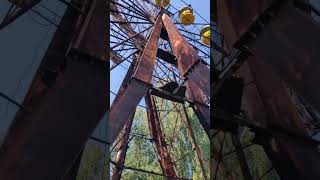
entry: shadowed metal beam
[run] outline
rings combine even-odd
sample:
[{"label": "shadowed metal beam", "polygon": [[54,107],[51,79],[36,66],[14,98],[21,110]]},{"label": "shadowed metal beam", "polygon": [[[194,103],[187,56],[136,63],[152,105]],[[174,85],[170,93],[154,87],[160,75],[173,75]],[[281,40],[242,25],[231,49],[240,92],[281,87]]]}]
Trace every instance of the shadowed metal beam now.
[{"label": "shadowed metal beam", "polygon": [[[92,57],[77,56],[66,58],[66,54],[75,31],[75,27],[79,14],[77,11],[69,6],[61,22],[61,26],[56,32],[43,59],[24,100],[23,105],[27,110],[21,109],[18,111],[1,148],[0,155],[0,179],[15,180],[26,179],[41,180],[45,179],[49,180],[62,179],[75,160],[83,148],[88,138],[94,130],[96,126],[107,110],[108,105],[107,82],[108,75],[106,71],[108,67],[106,62],[98,61]],[[104,48],[107,44],[98,44]],[[105,38],[109,37],[106,30]],[[96,34],[86,34],[93,37]],[[106,4],[103,8],[108,9]]]},{"label": "shadowed metal beam", "polygon": [[[310,16],[294,7],[291,1],[277,1],[267,0],[262,3],[251,0],[236,1],[230,0],[218,1],[218,21],[229,47],[244,47],[254,55],[247,59],[248,68],[253,78],[257,93],[255,97],[251,96],[245,91],[246,98],[244,100],[246,105],[242,108],[246,110],[253,121],[258,121],[263,119],[261,123],[267,126],[270,130],[273,128],[281,128],[298,134],[302,137],[308,138],[303,121],[288,94],[281,80],[283,80],[296,89],[302,96],[310,101],[314,105],[319,108],[320,102],[319,89],[317,76],[319,67],[318,57],[320,56],[318,46],[316,45],[319,40],[320,27],[311,20]],[[274,158],[268,145],[264,145],[265,149],[277,170],[280,175],[285,178],[292,177],[304,179],[319,179],[320,175],[318,170],[320,154],[317,149],[317,144],[308,143],[308,141],[299,140],[290,136],[282,136],[276,133],[271,136],[273,136],[283,158]],[[287,168],[283,168],[278,164],[287,164]],[[253,106],[259,102],[259,107]],[[296,176],[292,176],[292,172],[295,172]],[[270,143],[263,140],[264,144]],[[251,7],[249,11],[246,7]]]}]

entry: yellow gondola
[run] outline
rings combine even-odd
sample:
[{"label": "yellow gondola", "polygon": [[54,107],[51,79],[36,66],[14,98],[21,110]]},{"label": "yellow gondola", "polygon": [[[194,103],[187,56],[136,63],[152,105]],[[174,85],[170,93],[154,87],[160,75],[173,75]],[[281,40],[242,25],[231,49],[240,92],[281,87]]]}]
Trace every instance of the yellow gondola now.
[{"label": "yellow gondola", "polygon": [[187,6],[183,7],[182,7],[179,12],[179,15],[180,23],[184,25],[189,25],[193,23],[194,23],[195,17],[193,13],[193,11],[191,7]]},{"label": "yellow gondola", "polygon": [[165,7],[169,5],[170,4],[170,0],[155,0],[156,5],[164,8]]},{"label": "yellow gondola", "polygon": [[202,43],[208,46],[210,46],[210,25],[205,25],[207,26],[204,26],[200,32],[201,40]]}]

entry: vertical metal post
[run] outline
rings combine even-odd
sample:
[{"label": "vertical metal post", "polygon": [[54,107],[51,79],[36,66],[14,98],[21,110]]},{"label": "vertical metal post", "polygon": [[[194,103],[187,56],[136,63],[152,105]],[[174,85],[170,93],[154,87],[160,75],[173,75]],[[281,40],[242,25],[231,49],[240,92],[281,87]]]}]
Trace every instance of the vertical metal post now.
[{"label": "vertical metal post", "polygon": [[172,177],[168,179],[173,179],[177,177],[178,177],[176,172],[174,166],[171,156],[164,138],[164,135],[161,127],[155,102],[153,98],[152,98],[150,94],[145,95],[145,101],[148,109],[147,110],[149,128],[153,139],[155,140],[156,148],[159,155],[160,160],[160,164],[165,174]]},{"label": "vertical metal post", "polygon": [[125,88],[124,93],[119,94],[117,99],[112,103],[110,111],[110,118],[109,125],[107,133],[107,142],[112,144],[121,130],[124,126],[126,122],[132,114],[138,104],[143,97],[152,86],[151,81],[153,71],[158,47],[158,42],[160,35],[162,24],[161,18],[158,18],[154,26],[154,28],[142,54],[132,78],[129,83]]},{"label": "vertical metal post", "polygon": [[134,115],[135,114],[133,114],[128,121],[124,128],[124,134],[119,144],[117,145],[121,148],[118,149],[118,152],[116,158],[116,163],[120,166],[115,166],[115,167],[114,171],[113,169],[112,180],[120,180],[122,171],[122,168],[120,167],[123,167],[125,161],[126,153],[128,148],[129,138],[133,121]]},{"label": "vertical metal post", "polygon": [[[193,132],[193,130],[189,116],[187,112],[187,110],[185,106],[183,104],[183,108],[184,116],[183,115],[179,113],[181,119],[185,124],[186,125],[192,140],[193,146],[194,144],[195,149],[199,162],[203,176],[203,177],[205,180],[209,180],[207,176],[207,174],[205,170],[205,164],[202,150],[200,148],[197,143],[195,136]],[[178,111],[178,108],[174,105],[176,110]]]},{"label": "vertical metal post", "polygon": [[168,15],[162,14],[162,19],[169,38],[170,43],[173,50],[173,54],[176,56],[178,64],[178,68],[181,76],[186,78],[187,90],[187,97],[191,99],[192,102],[195,102],[195,107],[197,111],[197,114],[204,128],[209,135],[208,130],[210,127],[210,111],[208,106],[203,106],[207,103],[204,96],[210,97],[210,73],[208,67],[202,63],[202,61],[196,52],[192,47],[181,34],[173,23]]}]

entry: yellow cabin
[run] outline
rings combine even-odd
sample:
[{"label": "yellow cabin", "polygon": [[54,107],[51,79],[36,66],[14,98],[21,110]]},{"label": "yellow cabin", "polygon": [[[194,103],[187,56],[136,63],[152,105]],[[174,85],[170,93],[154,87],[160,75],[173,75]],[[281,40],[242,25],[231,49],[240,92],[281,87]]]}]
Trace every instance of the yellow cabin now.
[{"label": "yellow cabin", "polygon": [[205,25],[207,26],[204,26],[200,32],[201,40],[202,43],[208,46],[210,46],[210,38],[211,40],[210,33],[210,25]]},{"label": "yellow cabin", "polygon": [[167,7],[170,3],[170,0],[155,0],[156,5],[165,8],[163,7]]},{"label": "yellow cabin", "polygon": [[194,23],[195,17],[193,13],[193,11],[191,7],[185,6],[186,7],[182,7],[179,12],[179,15],[180,23],[184,25],[189,25],[193,23]]}]

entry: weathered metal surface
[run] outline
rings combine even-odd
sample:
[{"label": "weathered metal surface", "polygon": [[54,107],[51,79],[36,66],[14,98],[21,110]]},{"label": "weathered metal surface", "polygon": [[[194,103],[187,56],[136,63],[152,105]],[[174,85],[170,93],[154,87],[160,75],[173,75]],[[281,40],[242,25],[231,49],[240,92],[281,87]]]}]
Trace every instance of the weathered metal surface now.
[{"label": "weathered metal surface", "polygon": [[106,24],[109,18],[106,12],[109,10],[109,3],[103,0],[92,0],[91,6],[88,12],[81,29],[76,42],[75,41],[74,47],[78,52],[103,61],[107,61],[109,56],[108,45],[108,36],[109,38],[108,28]]},{"label": "weathered metal surface", "polygon": [[242,98],[242,109],[246,111],[246,115],[254,125],[265,128],[267,125],[267,112],[265,108],[256,85],[254,81],[255,81],[255,79],[252,74],[247,62],[245,62],[240,68],[237,72],[236,75],[237,77],[241,77],[244,81],[245,86],[244,86]]},{"label": "weathered metal surface", "polygon": [[136,107],[139,103],[142,98],[147,92],[150,88],[150,85],[147,84],[141,81],[134,79],[132,79],[129,84],[125,87],[125,89],[122,93],[118,95],[117,100],[114,100],[114,101],[111,106],[110,113],[110,119],[108,128],[107,133],[107,142],[111,143],[112,144],[124,126],[128,119],[134,111]]},{"label": "weathered metal surface", "polygon": [[150,37],[145,47],[145,51],[143,53],[139,62],[136,70],[133,76],[135,78],[145,82],[146,83],[151,84],[151,81],[154,69],[156,58],[158,47],[158,43],[162,26],[162,20],[159,16],[155,24]]},{"label": "weathered metal surface", "polygon": [[210,72],[209,68],[202,63],[197,53],[181,34],[173,23],[168,15],[164,14],[163,13],[162,18],[163,22],[168,34],[171,46],[172,46],[173,53],[176,57],[178,64],[178,68],[181,75],[188,78],[188,81],[192,81],[208,96],[210,96]]},{"label": "weathered metal surface", "polygon": [[[319,41],[319,26],[315,24],[307,14],[300,12],[290,2],[281,8],[275,15],[269,24],[261,27],[264,28],[252,42],[248,45],[249,49],[258,59],[273,65],[273,67],[287,83],[295,88],[300,94],[311,102],[315,106],[319,107],[319,88],[313,85],[318,83],[316,70],[320,64],[315,60],[319,55],[319,51],[315,43]],[[265,66],[259,68],[256,60],[255,64],[249,63],[251,70],[254,74],[259,94],[267,112],[266,119],[268,126],[276,126],[289,129],[301,134],[306,133],[302,125],[302,121],[294,106],[286,94],[280,80]],[[288,159],[300,176],[304,179],[319,179],[319,172],[316,167],[318,167],[319,157],[316,146],[307,143],[288,136],[282,136],[274,135],[277,143],[284,155],[287,155]],[[220,18],[225,21],[231,21],[234,25],[224,25],[224,29],[225,35],[230,36],[226,38],[229,46],[233,46],[240,36],[247,31],[244,21],[240,19],[236,20],[225,19],[221,16]],[[244,11],[234,6],[234,8],[228,7],[224,7],[226,12],[234,14],[239,14]],[[255,21],[261,13],[258,12],[249,16]],[[234,32],[228,34],[228,28]],[[230,19],[230,14],[225,16]],[[300,36],[303,32],[304,36]]]},{"label": "weathered metal surface", "polygon": [[138,54],[134,54],[136,55],[133,55],[132,63],[131,63],[125,76],[120,86],[116,97],[115,96],[114,102],[119,100],[119,99],[124,92],[125,92],[126,88],[129,84],[131,80],[131,78],[136,68],[137,62]]},{"label": "weathered metal surface", "polygon": [[208,104],[209,100],[207,97],[193,81],[187,81],[186,86],[187,87],[186,94],[186,98],[189,102],[193,102],[194,106],[192,107],[204,129],[209,136],[210,122],[210,107],[206,104]]},{"label": "weathered metal surface", "polygon": [[[249,27],[255,20],[259,15],[263,13],[266,9],[270,7],[270,5],[276,0],[258,0],[260,1],[252,0],[240,0],[242,1],[236,0],[226,0],[220,3],[224,3],[230,17],[231,23],[233,24],[233,28],[237,34],[239,36],[240,36],[247,31]],[[222,8],[221,11],[223,10]]]},{"label": "weathered metal surface", "polygon": [[[299,134],[305,133],[304,126],[300,117],[285,88],[281,82],[271,70],[271,68],[258,62],[254,57],[250,57],[247,61],[249,65],[245,68],[250,68],[251,75],[254,81],[251,85],[251,89],[245,88],[244,93],[245,93],[243,106],[242,109],[246,111],[253,122],[270,127],[270,131],[274,127],[280,127]],[[281,152],[287,156],[286,158],[276,158],[277,155],[271,152],[267,149],[265,149],[270,158],[273,162],[276,169],[280,174],[287,174],[287,170],[282,168],[277,164],[288,164],[295,167],[295,171],[303,177],[308,178],[313,178],[317,176],[315,172],[311,173],[311,167],[305,168],[307,164],[312,164],[316,167],[320,155],[314,145],[306,143],[293,137],[290,140],[288,136],[273,134],[277,143],[281,144]],[[242,71],[238,74],[248,77],[248,71]],[[258,94],[253,96],[249,93],[245,92],[249,90],[253,92],[258,92]],[[287,160],[291,162],[279,162],[276,160]],[[264,148],[269,148],[269,146],[265,144]],[[263,122],[259,122],[262,117]],[[304,151],[305,155],[300,154]],[[252,89],[256,86],[256,90]],[[268,74],[268,76],[264,75]]]},{"label": "weathered metal surface", "polygon": [[[285,87],[274,72],[272,72],[272,68],[269,66],[259,62],[253,57],[252,57],[247,60],[250,67],[252,73],[255,78],[257,87],[260,95],[268,112],[269,117],[267,122],[268,126],[277,127],[281,127],[300,134],[307,136],[307,132],[303,123],[303,121],[291,99]],[[320,178],[320,173],[316,170],[319,165],[320,154],[317,149],[317,147],[309,144],[305,145],[295,141],[284,140],[280,138],[281,145],[283,149],[289,156],[292,161],[298,169],[297,170],[302,177],[309,179]],[[306,168],[306,164],[312,164],[313,166]]]},{"label": "weathered metal surface", "polygon": [[200,60],[196,52],[183,36],[181,34],[173,23],[168,15],[164,14],[162,16],[163,23],[165,28],[166,28],[169,38],[173,53],[176,57],[178,61],[178,67],[180,72],[183,77],[188,71],[196,62]]},{"label": "weathered metal surface", "polygon": [[148,108],[147,111],[148,122],[150,133],[155,142],[156,147],[159,158],[160,164],[163,170],[166,175],[170,176],[171,177],[167,179],[174,179],[178,177],[174,167],[174,165],[165,141],[164,135],[161,127],[155,102],[153,98],[149,93],[145,97],[145,102]]},{"label": "weathered metal surface", "polygon": [[122,170],[120,167],[124,166],[125,159],[128,147],[129,139],[132,125],[134,116],[135,113],[133,113],[127,123],[124,128],[124,134],[118,145],[119,146],[116,158],[116,163],[120,166],[116,166],[114,170],[113,169],[112,180],[120,180],[121,176]]},{"label": "weathered metal surface", "polygon": [[232,46],[237,42],[239,37],[246,32],[250,26],[262,12],[268,8],[275,0],[258,0],[260,1],[252,0],[227,0],[221,1],[217,0],[216,5],[213,10],[217,12],[217,20],[220,27],[226,39],[229,43],[228,46],[230,50],[232,50]]},{"label": "weathered metal surface", "polygon": [[[74,9],[70,7],[68,7],[65,12],[63,17],[60,23],[60,28],[57,29],[53,37],[46,53],[43,58],[43,60],[40,65],[40,68],[44,70],[42,71],[58,72],[65,67],[65,56],[67,52],[71,42],[73,38],[74,33],[76,29],[76,24],[80,14]],[[54,78],[51,83],[51,79],[47,84],[48,84],[52,85],[54,82]]]},{"label": "weathered metal surface", "polygon": [[35,80],[29,91],[28,95],[23,104],[28,107],[28,111],[19,111],[16,116],[12,124],[1,148],[0,159],[0,179],[13,180],[27,179],[40,180],[46,179],[51,180],[61,179],[83,147],[87,139],[91,134],[107,109],[108,104],[107,83],[106,65],[101,63],[89,64],[85,62],[75,61],[69,61],[67,67],[61,76],[57,81],[55,86],[44,91],[39,91],[39,85]]},{"label": "weathered metal surface", "polygon": [[271,64],[274,69],[287,84],[295,89],[297,93],[308,101],[312,105],[319,110],[320,108],[320,86],[317,85],[320,83],[319,75],[320,75],[319,67],[320,69],[320,63],[318,59],[320,56],[320,50],[318,43],[320,40],[320,26],[313,21],[310,17],[296,9],[293,5],[289,3],[285,6],[277,16],[260,34],[249,46],[250,51],[261,60],[268,64]]},{"label": "weathered metal surface", "polygon": [[189,101],[194,103],[193,108],[195,112],[203,127],[209,136],[210,122],[210,109],[207,105],[209,101],[208,97],[210,96],[209,83],[210,76],[209,73],[209,69],[202,64],[199,60],[198,55],[188,42],[182,37],[180,33],[167,15],[164,14],[162,17],[164,24],[169,36],[170,42],[173,48],[173,54],[177,57],[178,65],[179,70],[181,75],[185,75],[186,72],[193,66],[192,72],[187,75],[188,79],[186,82],[187,91],[186,92],[186,97]]},{"label": "weathered metal surface", "polygon": [[271,66],[262,63],[252,56],[253,57],[249,57],[247,61],[250,68],[252,74],[255,79],[255,83],[259,92],[261,98],[266,108],[269,109],[269,112],[273,118],[268,118],[267,122],[270,125],[289,129],[298,132],[296,133],[306,134],[305,125],[304,127],[303,121],[300,116],[287,91],[284,85],[277,76],[272,70]]},{"label": "weathered metal surface", "polygon": [[110,111],[110,121],[107,134],[107,142],[112,144],[130,116],[131,115],[142,98],[152,86],[151,81],[154,66],[155,62],[158,45],[158,40],[160,35],[160,31],[162,26],[162,22],[161,18],[158,18],[155,25],[145,49],[138,62],[137,66],[130,82],[126,85],[124,90],[120,89],[118,95],[112,104]]},{"label": "weathered metal surface", "polygon": [[[80,57],[66,62],[65,56],[75,28],[76,21],[79,15],[73,8],[68,7],[62,19],[60,28],[58,28],[51,42],[23,103],[25,110],[19,110],[12,124],[1,148],[0,159],[0,178],[8,180],[29,179],[39,180],[46,179],[61,179],[70,167],[83,147],[86,141],[107,109],[108,101],[107,90],[107,74],[105,70],[108,64],[100,62],[87,63],[93,59]],[[55,156],[48,156],[50,154]]]}]

